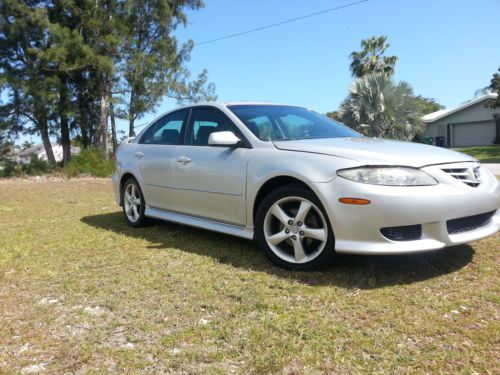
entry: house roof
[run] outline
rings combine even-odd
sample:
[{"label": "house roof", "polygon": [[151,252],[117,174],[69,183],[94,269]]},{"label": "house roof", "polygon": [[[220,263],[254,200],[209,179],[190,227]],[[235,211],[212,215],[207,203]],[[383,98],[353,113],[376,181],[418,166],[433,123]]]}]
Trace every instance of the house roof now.
[{"label": "house roof", "polygon": [[485,95],[484,95],[465,102],[458,106],[457,107],[442,109],[424,116],[422,118],[426,123],[430,123],[448,116],[452,114],[474,105],[480,103],[489,99],[497,99],[497,93],[490,93]]},{"label": "house roof", "polygon": [[[46,152],[43,144],[36,144],[24,150],[19,152],[18,155],[21,157],[29,157],[32,155],[38,155],[43,154]],[[80,148],[72,145],[70,146],[71,152],[71,154],[77,154],[80,152]],[[53,149],[61,145],[58,143],[51,143]]]},{"label": "house roof", "polygon": [[23,157],[25,156],[29,156],[34,154],[38,154],[39,152],[44,151],[44,145],[42,144],[36,144],[24,150],[19,153],[19,156]]}]

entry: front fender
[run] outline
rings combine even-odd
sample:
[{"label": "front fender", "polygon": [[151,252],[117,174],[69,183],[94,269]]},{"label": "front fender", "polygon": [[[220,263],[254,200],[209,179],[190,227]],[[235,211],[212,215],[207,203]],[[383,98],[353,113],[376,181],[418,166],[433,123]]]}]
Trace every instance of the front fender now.
[{"label": "front fender", "polygon": [[247,170],[247,222],[249,226],[254,226],[253,217],[254,207],[256,198],[260,190],[265,183],[276,177],[290,177],[298,180],[304,183],[308,186],[316,193],[323,204],[325,204],[320,194],[316,189],[314,183],[325,183],[333,180],[336,176],[336,171],[340,169],[360,166],[359,162],[349,159],[327,155],[302,152],[277,150],[275,149],[255,149],[250,158]]}]

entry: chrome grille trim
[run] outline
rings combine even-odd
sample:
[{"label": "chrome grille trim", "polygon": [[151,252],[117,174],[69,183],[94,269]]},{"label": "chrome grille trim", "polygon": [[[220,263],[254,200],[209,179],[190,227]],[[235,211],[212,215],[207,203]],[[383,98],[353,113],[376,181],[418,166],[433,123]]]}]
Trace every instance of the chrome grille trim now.
[{"label": "chrome grille trim", "polygon": [[481,181],[481,168],[479,164],[475,163],[469,164],[471,165],[458,168],[441,168],[444,172],[465,184],[472,187],[476,187],[480,185]]}]

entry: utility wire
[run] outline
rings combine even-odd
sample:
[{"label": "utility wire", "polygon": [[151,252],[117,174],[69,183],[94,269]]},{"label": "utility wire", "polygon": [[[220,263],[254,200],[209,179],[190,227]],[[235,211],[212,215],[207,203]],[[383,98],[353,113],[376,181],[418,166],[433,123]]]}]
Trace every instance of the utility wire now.
[{"label": "utility wire", "polygon": [[[320,15],[342,9],[357,5],[367,2],[371,0],[361,0],[345,4],[332,8],[327,9],[309,14],[289,19],[272,24],[267,25],[256,28],[233,34],[227,35],[213,39],[200,42],[193,45],[196,46],[207,44],[223,40],[233,38],[255,32],[263,30],[272,28],[286,24],[298,21]],[[148,122],[142,124],[134,126],[134,128],[140,128],[150,123]]]},{"label": "utility wire", "polygon": [[308,18],[327,13],[357,5],[368,2],[370,0],[361,0],[341,5],[333,8],[327,9],[313,13],[302,16],[289,19],[275,23],[259,27],[241,32],[227,35],[213,39],[200,42],[193,45],[198,46],[236,37],[255,32],[276,27]]}]

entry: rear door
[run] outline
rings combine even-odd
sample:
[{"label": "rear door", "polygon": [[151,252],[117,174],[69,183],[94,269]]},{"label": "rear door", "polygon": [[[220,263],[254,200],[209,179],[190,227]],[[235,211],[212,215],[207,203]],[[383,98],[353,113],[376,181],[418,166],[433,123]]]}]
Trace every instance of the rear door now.
[{"label": "rear door", "polygon": [[248,146],[236,147],[208,146],[208,140],[210,133],[218,131],[231,131],[242,140],[243,136],[229,118],[218,109],[209,107],[193,107],[186,131],[185,144],[177,148],[175,168],[177,190],[176,195],[176,210],[191,215],[239,225],[246,225],[246,173],[248,160],[251,150]]},{"label": "rear door", "polygon": [[140,173],[147,205],[151,207],[165,209],[171,209],[174,199],[174,190],[175,182],[174,169],[176,151],[181,141],[181,135],[189,110],[184,109],[166,115],[161,118],[151,125],[141,138],[135,150],[134,156],[137,160],[137,166]]}]

